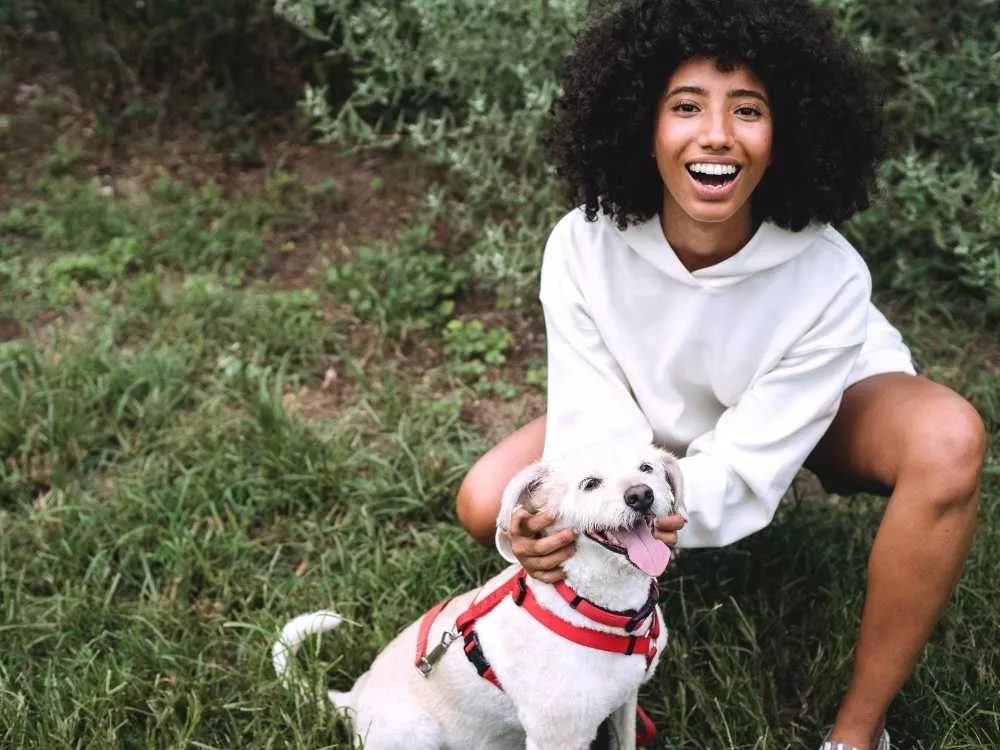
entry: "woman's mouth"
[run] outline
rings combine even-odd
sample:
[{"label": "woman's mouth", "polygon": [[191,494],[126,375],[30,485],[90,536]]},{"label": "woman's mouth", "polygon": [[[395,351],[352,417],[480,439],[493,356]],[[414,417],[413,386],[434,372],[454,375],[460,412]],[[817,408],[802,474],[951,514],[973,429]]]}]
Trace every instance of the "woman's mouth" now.
[{"label": "woman's mouth", "polygon": [[727,197],[737,182],[742,170],[741,166],[734,164],[723,164],[703,162],[694,162],[686,165],[686,170],[691,178],[699,197],[709,200],[719,200]]}]

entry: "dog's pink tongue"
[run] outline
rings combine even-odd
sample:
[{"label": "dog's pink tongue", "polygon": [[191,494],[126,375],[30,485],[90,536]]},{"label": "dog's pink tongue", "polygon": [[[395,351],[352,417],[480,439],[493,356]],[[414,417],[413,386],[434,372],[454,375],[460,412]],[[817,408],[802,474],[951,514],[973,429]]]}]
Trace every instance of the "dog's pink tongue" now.
[{"label": "dog's pink tongue", "polygon": [[664,572],[669,562],[671,554],[669,549],[666,545],[655,538],[645,522],[641,522],[629,529],[616,531],[614,535],[619,545],[625,548],[628,559],[647,574],[652,577],[657,577]]}]

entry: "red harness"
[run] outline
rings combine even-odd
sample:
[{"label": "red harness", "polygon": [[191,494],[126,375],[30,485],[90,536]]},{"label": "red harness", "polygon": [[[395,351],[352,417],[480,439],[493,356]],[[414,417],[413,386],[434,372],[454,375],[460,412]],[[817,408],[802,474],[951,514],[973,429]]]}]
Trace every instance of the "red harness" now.
[{"label": "red harness", "polygon": [[[559,636],[585,647],[626,655],[644,654],[648,668],[657,653],[656,643],[660,630],[659,619],[655,610],[660,592],[655,581],[651,582],[649,596],[641,609],[622,612],[608,610],[582,597],[561,581],[554,585],[558,593],[576,611],[597,623],[624,629],[628,635],[614,634],[574,625],[543,608],[526,583],[527,573],[522,567],[509,579],[483,599],[474,603],[455,620],[455,631],[464,639],[464,652],[479,674],[503,691],[502,686],[484,655],[474,628],[479,618],[491,611],[508,596],[540,623]],[[430,629],[438,615],[451,600],[447,599],[429,609],[421,619],[418,631],[415,666],[426,676],[452,640],[446,632],[440,645],[428,657],[427,646]],[[637,718],[639,722],[637,741],[639,745],[651,744],[655,736],[655,727],[640,707]],[[633,634],[649,621],[644,635]]]}]

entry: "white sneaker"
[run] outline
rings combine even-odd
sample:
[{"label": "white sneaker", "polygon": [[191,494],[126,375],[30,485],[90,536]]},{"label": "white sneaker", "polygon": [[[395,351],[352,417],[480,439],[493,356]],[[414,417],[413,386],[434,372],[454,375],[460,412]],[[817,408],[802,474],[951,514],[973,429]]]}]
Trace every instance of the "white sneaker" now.
[{"label": "white sneaker", "polygon": [[[856,750],[858,749],[848,743],[825,740],[820,747],[820,750]],[[883,730],[882,735],[875,749],[876,750],[891,750],[889,735],[887,730]]]}]

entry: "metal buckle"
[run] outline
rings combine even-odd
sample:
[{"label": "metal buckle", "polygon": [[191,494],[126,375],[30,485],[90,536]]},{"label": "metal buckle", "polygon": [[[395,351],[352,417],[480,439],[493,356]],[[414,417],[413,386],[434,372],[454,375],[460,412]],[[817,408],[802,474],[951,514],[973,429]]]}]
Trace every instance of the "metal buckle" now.
[{"label": "metal buckle", "polygon": [[429,677],[430,673],[436,664],[441,660],[451,643],[458,638],[458,634],[452,631],[443,632],[439,643],[425,656],[420,661],[416,667],[425,678]]}]

